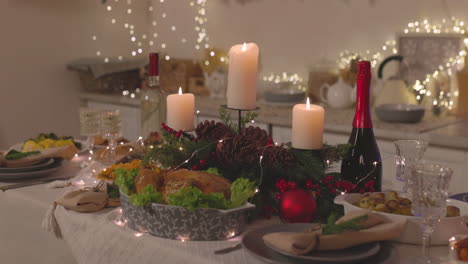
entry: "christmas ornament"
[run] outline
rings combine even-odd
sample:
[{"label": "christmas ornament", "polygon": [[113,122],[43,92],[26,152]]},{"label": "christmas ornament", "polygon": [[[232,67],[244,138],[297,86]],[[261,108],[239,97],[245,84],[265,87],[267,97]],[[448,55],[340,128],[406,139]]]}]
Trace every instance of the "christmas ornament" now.
[{"label": "christmas ornament", "polygon": [[281,194],[279,203],[279,207],[280,217],[285,221],[292,223],[307,223],[311,222],[314,218],[316,211],[316,202],[313,196],[310,192],[305,191],[301,189],[295,189],[293,190],[289,190]]}]

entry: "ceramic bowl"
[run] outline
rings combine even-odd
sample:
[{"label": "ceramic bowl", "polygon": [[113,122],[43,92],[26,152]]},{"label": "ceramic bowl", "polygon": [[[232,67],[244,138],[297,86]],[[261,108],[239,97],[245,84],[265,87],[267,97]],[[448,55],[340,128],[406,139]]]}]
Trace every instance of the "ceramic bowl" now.
[{"label": "ceramic bowl", "polygon": [[128,227],[139,232],[146,232],[155,236],[172,239],[198,241],[226,240],[240,234],[246,226],[249,214],[255,207],[253,204],[248,203],[241,207],[228,210],[210,209],[198,209],[191,211],[182,207],[153,203],[144,207],[138,207],[131,204],[129,200],[129,196],[120,191],[120,197],[123,217],[127,220]]},{"label": "ceramic bowl", "polygon": [[425,111],[424,107],[418,105],[408,104],[383,104],[376,107],[375,110],[377,117],[382,121],[386,122],[405,123],[416,123],[421,121],[424,116]]},{"label": "ceramic bowl", "polygon": [[[453,199],[447,199],[447,205],[457,206],[460,210],[460,217],[443,217],[437,225],[431,239],[431,245],[447,245],[450,238],[457,234],[468,234],[468,229],[467,225],[468,219],[468,203]],[[390,219],[397,221],[406,220],[407,222],[405,228],[400,237],[396,241],[405,243],[416,244],[421,244],[422,235],[420,225],[421,221],[421,217],[409,216],[379,212],[375,211],[376,213],[381,214]],[[347,194],[340,195],[335,198],[335,203],[343,205],[345,213],[356,210],[361,210],[363,209],[353,204],[361,200],[362,194],[356,193],[349,193]]]},{"label": "ceramic bowl", "polygon": [[265,95],[265,100],[269,102],[282,103],[294,103],[303,101],[306,93],[297,89],[287,88],[289,89],[273,89],[266,91],[265,90],[264,97]]}]

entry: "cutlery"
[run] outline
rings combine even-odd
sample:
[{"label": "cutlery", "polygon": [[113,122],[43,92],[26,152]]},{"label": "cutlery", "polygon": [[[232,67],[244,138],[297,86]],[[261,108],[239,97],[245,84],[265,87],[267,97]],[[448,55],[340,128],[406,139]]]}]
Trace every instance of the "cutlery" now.
[{"label": "cutlery", "polygon": [[7,190],[13,189],[30,186],[48,183],[57,180],[66,180],[71,178],[69,177],[61,177],[63,178],[58,178],[43,180],[40,181],[26,182],[14,184],[0,185],[0,191],[1,189],[4,193]]},{"label": "cutlery", "polygon": [[237,244],[233,246],[229,247],[228,247],[214,251],[214,254],[221,255],[221,254],[225,254],[238,250],[242,248],[242,244],[240,243]]}]

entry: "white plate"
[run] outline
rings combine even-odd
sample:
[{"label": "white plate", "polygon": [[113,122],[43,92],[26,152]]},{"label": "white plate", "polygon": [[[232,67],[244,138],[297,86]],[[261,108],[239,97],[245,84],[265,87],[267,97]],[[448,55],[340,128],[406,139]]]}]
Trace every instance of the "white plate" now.
[{"label": "white plate", "polygon": [[[431,245],[447,245],[449,238],[456,234],[463,234],[468,233],[468,229],[467,225],[468,221],[468,203],[453,199],[447,199],[447,205],[459,207],[461,216],[457,217],[443,217],[437,224],[434,232],[431,238]],[[422,236],[420,226],[421,217],[409,216],[381,212],[374,211],[394,221],[407,220],[407,224],[400,237],[396,240],[404,243],[417,244],[421,244],[421,238]],[[361,210],[363,209],[352,204],[359,201],[362,195],[358,193],[349,193],[347,194],[336,196],[334,203],[344,205],[345,214],[351,211],[357,210]]]},{"label": "white plate", "polygon": [[[263,236],[266,234],[276,232],[301,232],[311,226],[308,224],[281,224],[257,229],[251,231],[245,234],[242,240],[243,247],[250,253],[268,263],[341,263],[362,263],[361,261],[369,258],[379,253],[381,247],[379,242],[369,243],[347,249],[328,251],[319,251],[303,256],[292,255],[286,252],[279,251],[275,248],[271,247],[263,242]],[[373,260],[368,263],[376,263],[377,260],[373,258]]]},{"label": "white plate", "polygon": [[63,159],[54,159],[54,161],[52,164],[45,168],[40,170],[24,172],[12,172],[0,173],[0,180],[18,180],[25,179],[38,178],[47,176],[61,168],[63,165]]}]

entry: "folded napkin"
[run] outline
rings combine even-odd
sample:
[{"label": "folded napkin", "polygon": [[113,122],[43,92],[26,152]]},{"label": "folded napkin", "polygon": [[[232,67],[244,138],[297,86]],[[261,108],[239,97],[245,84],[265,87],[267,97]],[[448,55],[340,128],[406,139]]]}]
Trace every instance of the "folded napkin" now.
[{"label": "folded napkin", "polygon": [[308,232],[296,233],[298,232],[285,232],[271,233],[262,237],[266,244],[281,251],[298,255],[304,255],[316,250],[334,250],[343,249],[370,242],[377,241],[390,240],[399,237],[404,227],[406,221],[401,221],[397,222],[389,220],[383,216],[373,213],[368,210],[352,211],[335,222],[338,224],[365,215],[369,216],[359,224],[365,228],[357,231],[353,230],[346,230],[341,233],[337,234],[324,235],[321,228]]}]

